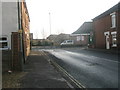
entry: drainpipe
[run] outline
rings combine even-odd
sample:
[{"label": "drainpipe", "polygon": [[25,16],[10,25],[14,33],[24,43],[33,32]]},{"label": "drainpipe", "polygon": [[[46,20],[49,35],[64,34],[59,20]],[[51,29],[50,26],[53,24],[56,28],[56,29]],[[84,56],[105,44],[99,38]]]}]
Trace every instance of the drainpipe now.
[{"label": "drainpipe", "polygon": [[23,41],[22,43],[23,37],[22,39],[23,35],[23,31],[22,24],[22,20],[21,16],[22,18],[21,11],[21,0],[18,0],[18,27],[19,31],[17,32],[19,32],[19,36],[20,38],[19,39],[20,45],[19,49],[20,47],[19,56],[19,60],[20,58],[19,62],[20,64],[19,63],[20,67],[19,70],[22,71],[23,69]]},{"label": "drainpipe", "polygon": [[120,54],[120,30],[119,32],[120,26],[119,27],[120,23],[120,14],[119,16],[120,10],[120,2],[118,2],[118,13],[117,17],[118,15],[117,24],[117,49],[119,56]]}]

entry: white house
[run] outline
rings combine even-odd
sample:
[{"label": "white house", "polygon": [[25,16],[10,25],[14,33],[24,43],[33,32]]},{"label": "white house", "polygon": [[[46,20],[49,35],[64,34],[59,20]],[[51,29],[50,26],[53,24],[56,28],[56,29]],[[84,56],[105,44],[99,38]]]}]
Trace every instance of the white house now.
[{"label": "white house", "polygon": [[0,33],[0,49],[4,50],[7,49],[11,49],[11,32],[18,32],[19,28],[17,27],[19,27],[18,20],[18,14],[19,16],[18,11],[18,2],[2,2],[2,14],[1,13],[0,15],[2,15],[2,29],[2,33]]}]

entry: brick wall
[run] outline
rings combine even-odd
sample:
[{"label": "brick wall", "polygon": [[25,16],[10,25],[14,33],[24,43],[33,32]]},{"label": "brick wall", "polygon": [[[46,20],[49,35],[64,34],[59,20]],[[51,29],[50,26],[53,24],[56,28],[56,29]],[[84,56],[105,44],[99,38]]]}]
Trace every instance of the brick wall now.
[{"label": "brick wall", "polygon": [[14,70],[21,71],[22,69],[22,57],[23,59],[22,54],[20,51],[20,37],[18,32],[12,32],[12,69]]},{"label": "brick wall", "polygon": [[120,51],[120,11],[119,11],[117,20],[119,20],[117,22],[118,26],[117,24],[118,28],[117,26],[118,33],[117,36],[118,44],[118,48]]},{"label": "brick wall", "polygon": [[12,60],[11,55],[11,50],[6,50],[2,51],[2,72],[4,72],[10,70],[11,70],[11,66],[12,62],[11,64]]},{"label": "brick wall", "polygon": [[26,61],[28,54],[29,56],[30,50],[30,35],[29,37],[30,33],[29,26],[30,19],[29,21],[29,16],[26,4],[26,2],[23,2],[26,0],[22,0],[22,4],[21,2],[22,6],[22,24],[23,34],[23,38],[24,42],[23,40],[24,46],[24,53],[25,59]]},{"label": "brick wall", "polygon": [[2,53],[2,72],[4,72],[10,70],[21,71],[22,69],[22,65],[23,63],[22,58],[22,54],[24,54],[20,52],[20,42],[19,33],[17,32],[12,32],[11,40],[12,38],[11,43],[11,47],[12,45],[11,50],[3,50]]},{"label": "brick wall", "polygon": [[[93,21],[94,28],[95,40],[95,47],[98,48],[106,48],[106,44],[104,32],[105,32],[109,31],[110,33],[115,31],[119,31],[116,26],[116,28],[111,28],[111,16],[109,15],[106,16],[101,18]],[[109,37],[110,39],[110,47],[112,44],[112,38],[111,33]],[[117,13],[117,21],[118,19],[118,11]],[[118,24],[118,20],[117,22],[117,26],[120,26]]]},{"label": "brick wall", "polygon": [[89,37],[88,35],[82,35],[84,38],[84,40],[78,40],[77,42],[77,36],[70,36],[70,40],[74,40],[74,44],[76,45],[80,45],[84,46],[88,45],[89,41],[88,43]]}]

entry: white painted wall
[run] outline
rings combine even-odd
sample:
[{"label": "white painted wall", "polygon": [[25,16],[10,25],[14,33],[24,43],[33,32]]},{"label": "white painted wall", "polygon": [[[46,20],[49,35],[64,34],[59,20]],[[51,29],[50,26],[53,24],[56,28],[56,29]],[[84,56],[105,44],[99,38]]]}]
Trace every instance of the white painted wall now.
[{"label": "white painted wall", "polygon": [[17,2],[2,2],[2,35],[7,35],[8,37],[8,46],[11,50],[11,32],[17,32],[18,30],[18,11]]},{"label": "white painted wall", "polygon": [[[0,90],[2,90],[2,52],[0,50]],[[0,35],[2,32],[2,3],[0,1]]]},{"label": "white painted wall", "polygon": [[2,2],[0,0],[0,31],[1,29],[2,23],[1,18],[2,20]]}]

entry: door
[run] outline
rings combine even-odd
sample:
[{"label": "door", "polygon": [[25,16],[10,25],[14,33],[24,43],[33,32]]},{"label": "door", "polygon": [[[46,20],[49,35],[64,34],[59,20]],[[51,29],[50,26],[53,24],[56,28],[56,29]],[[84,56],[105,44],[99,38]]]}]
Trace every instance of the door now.
[{"label": "door", "polygon": [[110,43],[109,32],[106,32],[104,33],[105,37],[106,41],[105,39],[106,45],[106,49],[110,49]]}]

